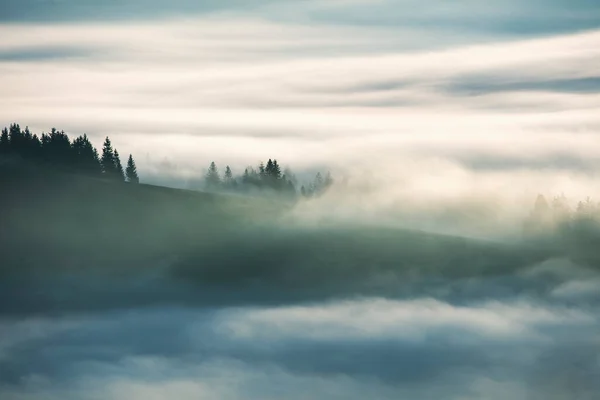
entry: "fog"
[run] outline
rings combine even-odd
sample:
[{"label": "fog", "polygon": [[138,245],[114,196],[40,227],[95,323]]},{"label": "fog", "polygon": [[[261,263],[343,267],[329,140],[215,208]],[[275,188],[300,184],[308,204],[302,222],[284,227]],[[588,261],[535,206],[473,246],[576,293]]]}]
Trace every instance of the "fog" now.
[{"label": "fog", "polygon": [[[600,394],[600,276],[598,204],[600,197],[600,94],[600,9],[594,1],[472,2],[365,0],[150,2],[8,1],[0,5],[0,127],[16,122],[38,134],[55,126],[73,137],[85,133],[98,149],[107,135],[122,155],[134,155],[142,183],[182,189],[204,189],[203,177],[212,160],[222,173],[228,164],[239,177],[246,167],[274,157],[304,184],[318,172],[330,171],[336,182],[321,196],[291,200],[263,193],[215,193],[178,191],[147,185],[134,187],[45,172],[18,171],[0,153],[0,398],[10,400],[65,399],[440,399],[593,400]],[[525,228],[539,193],[550,203],[563,193],[571,212],[528,232]]]}]

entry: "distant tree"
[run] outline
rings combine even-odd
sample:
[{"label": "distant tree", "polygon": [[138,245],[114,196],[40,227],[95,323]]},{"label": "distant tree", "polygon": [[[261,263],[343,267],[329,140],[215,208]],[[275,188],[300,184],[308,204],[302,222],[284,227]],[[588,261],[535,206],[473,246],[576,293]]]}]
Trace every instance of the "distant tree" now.
[{"label": "distant tree", "polygon": [[207,188],[214,189],[220,186],[221,182],[220,176],[218,170],[218,169],[214,161],[210,163],[206,176],[206,184]]},{"label": "distant tree", "polygon": [[9,133],[10,147],[12,151],[18,154],[22,154],[24,149],[24,136],[20,128],[19,124],[14,123],[9,126]]},{"label": "distant tree", "polygon": [[113,156],[116,174],[115,178],[119,181],[125,181],[125,175],[124,170],[121,163],[118,151],[115,148],[114,152],[114,156]]},{"label": "distant tree", "polygon": [[273,163],[272,159],[268,159],[266,166],[264,169],[264,171],[265,175],[271,177],[273,173]]},{"label": "distant tree", "polygon": [[9,132],[7,128],[5,127],[2,131],[0,137],[0,154],[6,154],[10,152],[10,143]]},{"label": "distant tree", "polygon": [[224,186],[228,189],[234,189],[237,187],[237,183],[233,176],[232,170],[231,169],[229,165],[227,165],[225,171],[223,180]]},{"label": "distant tree", "polygon": [[85,134],[78,137],[73,141],[72,146],[75,153],[77,170],[83,173],[91,175],[99,175],[102,171],[102,166],[101,166],[97,151],[91,143]]},{"label": "distant tree", "polygon": [[324,185],[324,181],[322,176],[320,172],[318,172],[315,177],[314,183],[315,189],[315,191],[321,191]]},{"label": "distant tree", "polygon": [[272,169],[271,174],[274,179],[280,179],[281,177],[281,169],[276,159],[274,159],[272,165]]},{"label": "distant tree", "polygon": [[596,206],[592,201],[590,197],[587,197],[585,201],[579,201],[577,206],[576,213],[577,217],[580,218],[587,218],[593,215],[595,211],[596,207]]},{"label": "distant tree", "polygon": [[286,167],[283,172],[283,174],[287,180],[293,184],[295,186],[298,184],[297,179],[295,175],[292,170],[288,167]]},{"label": "distant tree", "polygon": [[37,134],[34,134],[29,142],[28,149],[30,156],[38,161],[42,161],[42,147],[41,142]]},{"label": "distant tree", "polygon": [[126,174],[127,180],[129,183],[133,183],[135,184],[139,183],[139,179],[135,163],[131,154],[130,153],[128,160],[126,170]]},{"label": "distant tree", "polygon": [[106,136],[103,146],[102,154],[100,162],[101,162],[102,172],[106,178],[113,178],[117,175],[117,171],[115,166],[114,153],[110,139]]},{"label": "distant tree", "polygon": [[65,168],[73,168],[76,163],[76,155],[69,138],[64,131],[59,131],[55,128],[52,128],[50,134],[42,134],[42,151],[44,160],[50,164],[55,166],[59,166]]}]

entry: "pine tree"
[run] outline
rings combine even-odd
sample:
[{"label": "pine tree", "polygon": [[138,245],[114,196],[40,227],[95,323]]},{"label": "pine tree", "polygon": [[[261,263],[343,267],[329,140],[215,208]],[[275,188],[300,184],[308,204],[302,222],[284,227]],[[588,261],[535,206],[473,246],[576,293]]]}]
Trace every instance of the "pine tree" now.
[{"label": "pine tree", "polygon": [[101,162],[102,171],[105,177],[109,178],[113,178],[116,174],[115,162],[114,158],[114,154],[111,142],[108,136],[104,141],[102,153]]},{"label": "pine tree", "polygon": [[5,127],[2,131],[1,135],[0,136],[0,154],[6,154],[10,152],[10,142],[8,129]]},{"label": "pine tree", "polygon": [[314,195],[320,195],[323,190],[324,182],[322,176],[320,172],[318,172],[315,177],[314,183],[313,184],[313,188],[312,192],[316,194]]},{"label": "pine tree", "polygon": [[270,159],[269,159],[264,170],[265,174],[267,177],[271,177],[273,173],[273,161]]},{"label": "pine tree", "polygon": [[207,188],[211,188],[212,189],[216,188],[221,184],[221,180],[219,174],[218,169],[214,161],[210,163],[210,165],[206,175],[206,184]]},{"label": "pine tree", "polygon": [[243,184],[247,184],[251,183],[250,172],[249,173],[249,168],[245,168],[244,173],[242,177],[242,182]]},{"label": "pine tree", "polygon": [[130,183],[138,184],[139,182],[139,178],[137,172],[136,166],[131,154],[130,153],[128,160],[126,169],[126,173],[127,181]]},{"label": "pine tree", "polygon": [[14,123],[10,125],[9,129],[9,133],[10,147],[12,152],[16,153],[20,155],[23,153],[24,147],[24,139],[23,141],[24,136],[20,128],[19,124]]},{"label": "pine tree", "polygon": [[98,154],[86,135],[83,135],[78,137],[73,141],[72,146],[75,153],[76,160],[75,163],[77,169],[81,172],[92,175],[97,175],[102,171]]},{"label": "pine tree", "polygon": [[72,145],[68,136],[64,131],[59,131],[55,128],[52,128],[50,133],[42,136],[42,150],[45,161],[53,165],[68,168],[73,168],[76,164],[76,153],[72,146]]},{"label": "pine tree", "polygon": [[229,165],[227,165],[225,170],[224,177],[224,183],[227,188],[231,189],[234,185],[235,181],[234,182],[232,171]]},{"label": "pine tree", "polygon": [[231,180],[233,178],[232,171],[229,165],[226,166],[225,175],[225,179],[227,180]]},{"label": "pine tree", "polygon": [[274,159],[272,165],[272,170],[271,175],[272,175],[274,179],[280,179],[281,177],[281,169],[276,159]]},{"label": "pine tree", "polygon": [[119,181],[125,181],[125,175],[124,170],[121,163],[118,151],[115,148],[113,157],[114,161],[115,173],[115,179]]}]

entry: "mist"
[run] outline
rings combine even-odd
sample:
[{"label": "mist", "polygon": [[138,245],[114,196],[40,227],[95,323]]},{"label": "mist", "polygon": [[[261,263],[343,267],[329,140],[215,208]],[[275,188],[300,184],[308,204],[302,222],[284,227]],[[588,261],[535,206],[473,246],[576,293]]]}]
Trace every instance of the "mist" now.
[{"label": "mist", "polygon": [[[0,5],[0,127],[18,123],[40,137],[38,150],[51,147],[41,134],[55,128],[74,139],[83,133],[95,156],[96,175],[69,168],[67,161],[38,154],[38,162],[17,153],[13,132],[0,142],[0,398],[9,400],[68,399],[442,399],[593,400],[600,391],[600,173],[600,68],[600,7],[593,1],[500,2],[432,1],[425,6],[412,0],[209,1],[117,2],[7,0]],[[124,162],[132,154],[140,180],[109,177],[103,144],[108,136]],[[263,185],[244,183],[245,170],[257,172],[269,159],[280,163],[274,182],[258,171],[254,179]],[[331,174],[332,183],[317,191],[315,174]],[[212,163],[222,182],[210,186]],[[234,176],[224,185],[227,166]]]}]

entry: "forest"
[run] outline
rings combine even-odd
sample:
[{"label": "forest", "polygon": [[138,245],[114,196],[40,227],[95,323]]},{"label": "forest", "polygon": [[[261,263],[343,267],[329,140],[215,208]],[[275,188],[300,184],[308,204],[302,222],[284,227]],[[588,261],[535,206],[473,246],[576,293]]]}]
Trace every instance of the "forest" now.
[{"label": "forest", "polygon": [[[128,157],[126,167],[123,168],[119,152],[112,144],[110,138],[106,136],[100,155],[85,133],[71,140],[67,134],[54,128],[48,133],[32,134],[27,126],[22,130],[19,124],[14,123],[4,128],[0,136],[0,155],[19,157],[36,165],[53,168],[68,172],[81,174],[121,182],[136,184],[140,182],[135,161],[132,155]],[[256,167],[248,166],[241,175],[235,176],[228,164],[222,175],[215,162],[211,162],[206,171],[199,172],[203,177],[203,189],[216,192],[245,192],[278,193],[290,198],[319,196],[334,184],[330,173],[317,172],[312,181],[298,188],[298,181],[290,169],[282,169],[277,159],[269,159],[266,163],[262,162]]]}]

